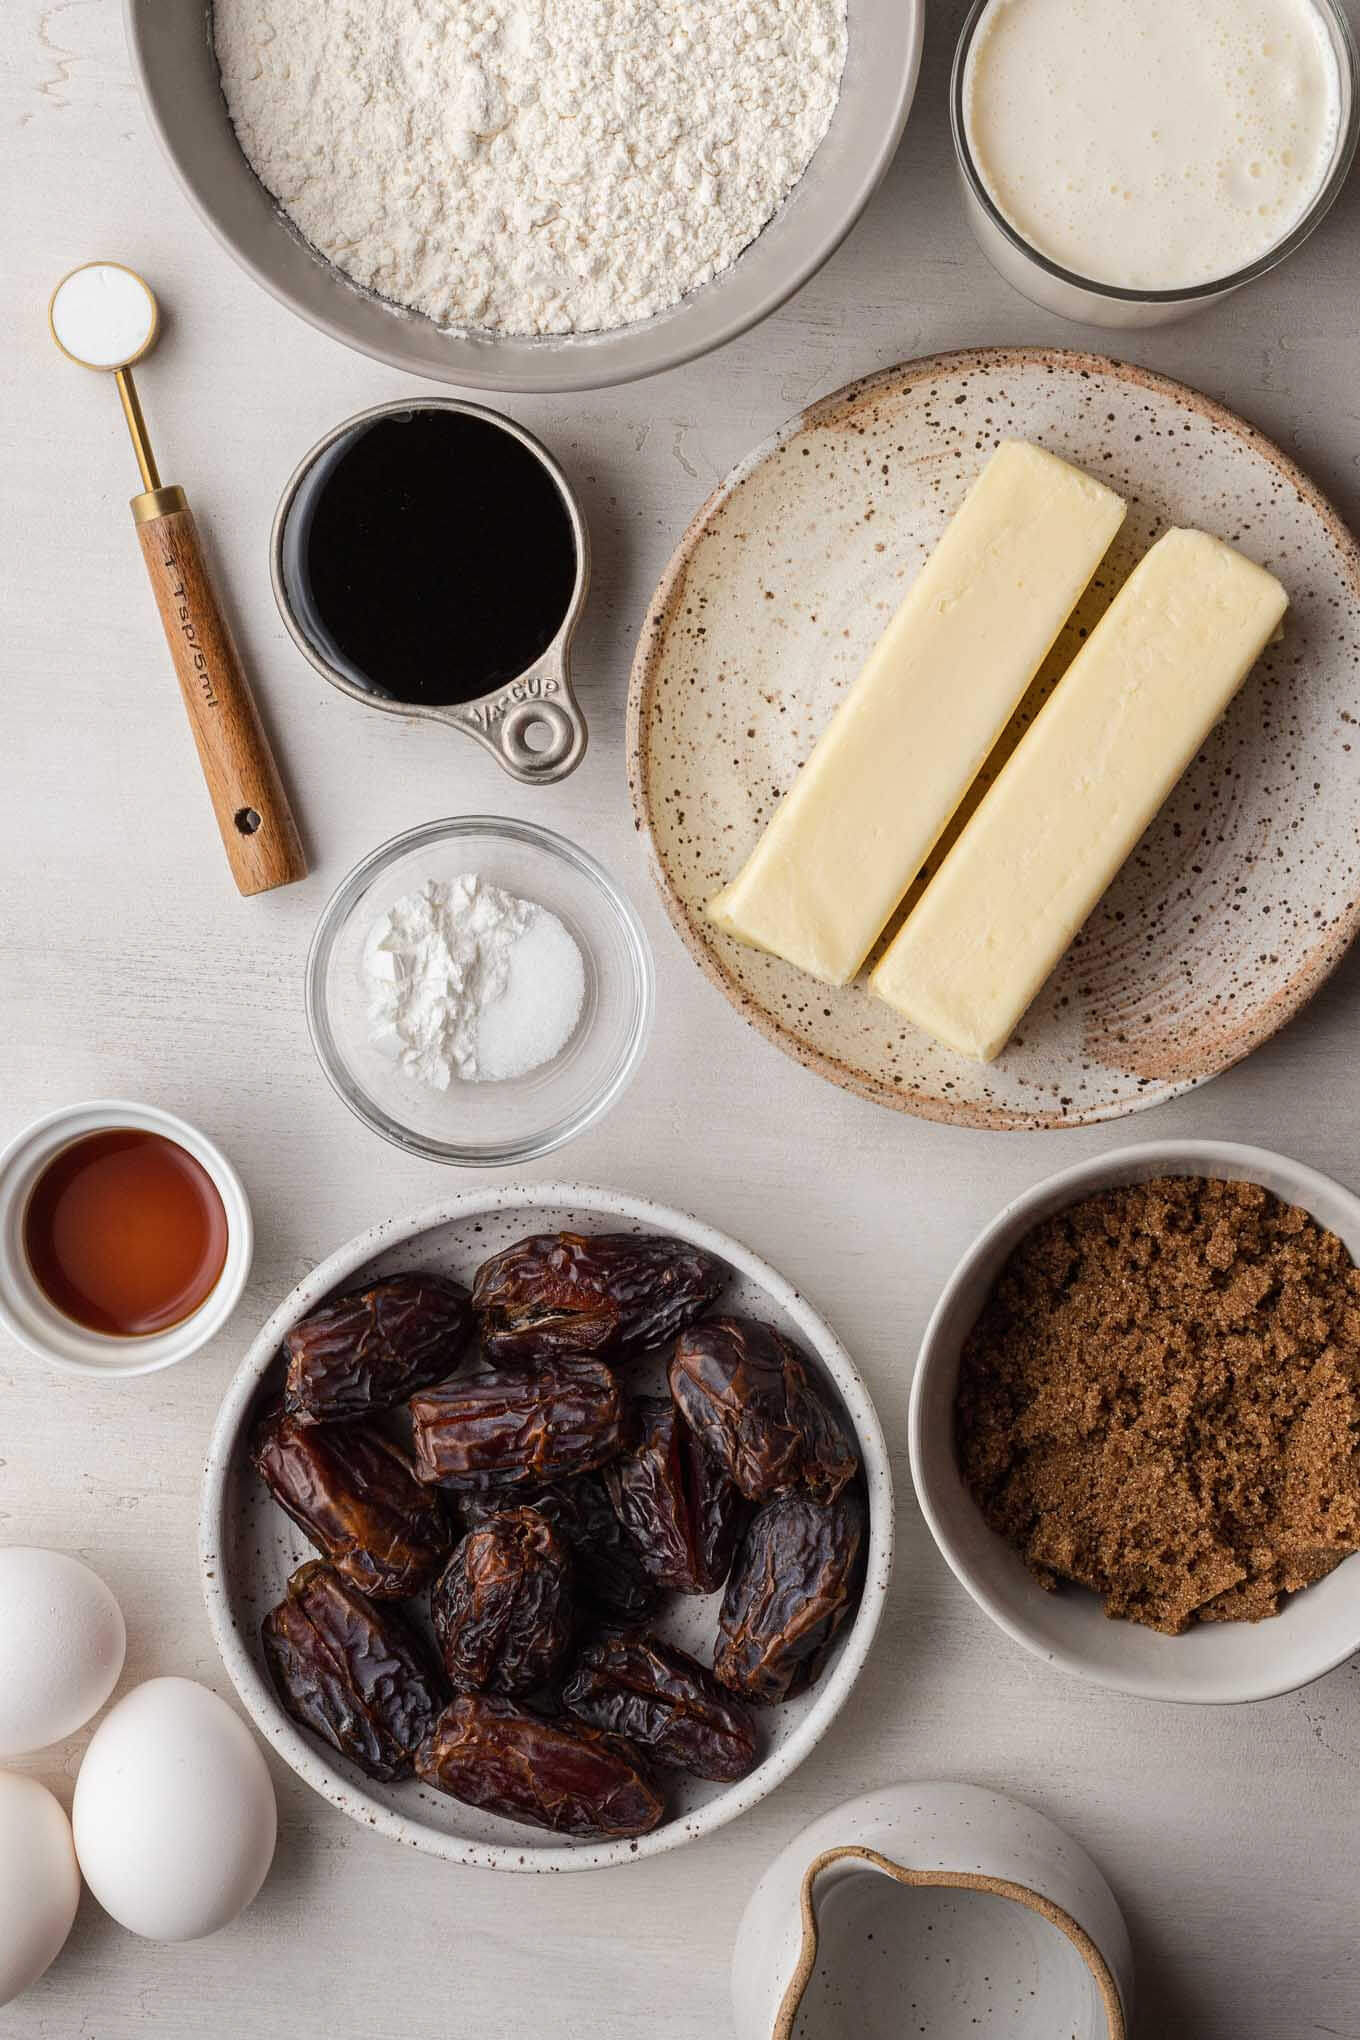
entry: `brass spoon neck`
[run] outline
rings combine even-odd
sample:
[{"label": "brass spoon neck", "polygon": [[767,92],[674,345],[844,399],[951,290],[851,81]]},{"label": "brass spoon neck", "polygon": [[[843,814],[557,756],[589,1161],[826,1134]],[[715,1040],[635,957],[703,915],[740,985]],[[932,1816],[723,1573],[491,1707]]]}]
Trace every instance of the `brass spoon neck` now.
[{"label": "brass spoon neck", "polygon": [[129,368],[121,368],[115,371],[115,380],[138,464],[145,492],[154,492],[160,488],[160,477],[135,385]]}]

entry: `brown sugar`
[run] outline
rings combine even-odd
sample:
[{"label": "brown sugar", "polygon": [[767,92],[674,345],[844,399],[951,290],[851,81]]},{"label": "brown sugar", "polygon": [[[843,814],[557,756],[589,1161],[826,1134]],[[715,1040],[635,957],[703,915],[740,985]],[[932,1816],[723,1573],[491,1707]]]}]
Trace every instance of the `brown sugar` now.
[{"label": "brown sugar", "polygon": [[1360,1276],[1342,1242],[1303,1212],[1250,1183],[1166,1177],[1087,1198],[1034,1228],[1011,1255],[963,1349],[956,1407],[956,1446],[963,1477],[989,1524],[1017,1548],[1043,1587],[1074,1581],[1103,1595],[1106,1612],[1174,1635],[1197,1621],[1257,1620],[1278,1612],[1284,1595],[1317,1581],[1360,1546]]}]

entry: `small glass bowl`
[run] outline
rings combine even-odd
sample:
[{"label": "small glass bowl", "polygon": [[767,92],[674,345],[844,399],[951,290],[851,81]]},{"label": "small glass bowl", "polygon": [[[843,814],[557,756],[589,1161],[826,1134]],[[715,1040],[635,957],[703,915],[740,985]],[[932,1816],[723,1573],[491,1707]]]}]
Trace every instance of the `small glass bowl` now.
[{"label": "small glass bowl", "polygon": [[1326,216],[1347,178],[1360,136],[1360,59],[1347,17],[1337,0],[1312,0],[1332,43],[1340,79],[1341,103],[1336,145],[1328,173],[1305,214],[1288,234],[1256,261],[1234,273],[1196,285],[1163,290],[1135,290],[1085,278],[1059,265],[1030,244],[999,209],[975,160],[968,140],[965,95],[968,63],[973,43],[993,0],[973,0],[956,47],[950,86],[951,124],[968,219],[981,250],[1000,275],[1028,300],[1066,319],[1110,329],[1143,329],[1179,320],[1268,273],[1297,250]]},{"label": "small glass bowl", "polygon": [[[505,1166],[540,1157],[573,1138],[607,1111],[632,1078],[649,1036],[654,994],[653,967],[647,937],[630,903],[598,863],[570,841],[540,826],[506,818],[475,816],[439,820],[408,831],[377,848],[344,879],[321,916],[309,954],[306,978],[307,1019],[315,1051],[334,1090],[364,1123],[395,1145],[433,1160],[464,1166]],[[396,900],[432,879],[447,881],[468,872],[547,909],[561,920],[579,944],[585,966],[585,998],[579,1023],[559,1055],[520,1078],[478,1082],[454,1079],[443,1093],[415,1079],[371,1044],[361,958],[371,929]]]}]

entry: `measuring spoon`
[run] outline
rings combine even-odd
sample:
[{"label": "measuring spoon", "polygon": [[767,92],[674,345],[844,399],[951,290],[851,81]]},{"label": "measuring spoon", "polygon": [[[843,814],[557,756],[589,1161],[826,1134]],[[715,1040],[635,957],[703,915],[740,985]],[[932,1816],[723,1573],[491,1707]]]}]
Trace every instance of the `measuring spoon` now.
[{"label": "measuring spoon", "polygon": [[132,514],[230,866],[240,893],[251,896],[305,877],[306,864],[298,833],[230,628],[220,608],[183,489],[162,485],[130,369],[149,353],[159,334],[159,310],[152,290],[138,274],[118,263],[94,262],[73,270],[57,285],[49,304],[49,324],[58,349],[81,366],[113,373],[144,486],[131,500]]}]

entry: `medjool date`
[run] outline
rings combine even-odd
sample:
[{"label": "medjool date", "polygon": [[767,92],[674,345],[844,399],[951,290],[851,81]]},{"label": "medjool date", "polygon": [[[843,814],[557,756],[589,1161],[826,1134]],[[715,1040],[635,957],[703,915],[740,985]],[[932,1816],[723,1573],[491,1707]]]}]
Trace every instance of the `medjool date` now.
[{"label": "medjool date", "polygon": [[573,1563],[578,1599],[606,1619],[632,1623],[646,1619],[657,1605],[658,1589],[644,1571],[638,1551],[616,1515],[601,1473],[593,1472],[541,1487],[464,1493],[459,1500],[463,1521],[470,1529],[479,1527],[516,1506],[531,1508],[547,1519],[568,1546]]},{"label": "medjool date", "polygon": [[792,1342],[773,1327],[756,1319],[717,1317],[687,1330],[679,1339],[668,1370],[671,1391],[685,1421],[749,1500],[760,1501],[798,1484],[822,1501],[834,1500],[858,1472],[858,1455],[838,1413]]},{"label": "medjool date", "polygon": [[722,1606],[715,1671],[723,1685],[752,1702],[774,1705],[806,1689],[820,1675],[840,1628],[859,1600],[866,1552],[867,1509],[859,1488],[847,1488],[831,1503],[820,1503],[800,1488],[775,1498],[756,1512],[743,1540]]},{"label": "medjool date", "polygon": [[530,1236],[490,1259],[477,1271],[471,1296],[486,1351],[496,1360],[540,1361],[560,1353],[587,1353],[618,1362],[667,1341],[708,1307],[730,1278],[726,1264],[702,1250],[671,1237],[629,1234],[579,1235],[565,1232]]},{"label": "medjool date", "polygon": [[261,1631],[266,1662],[283,1707],[303,1727],[326,1742],[376,1780],[391,1781],[411,1774],[415,1749],[432,1728],[446,1692],[421,1641],[392,1610],[376,1606],[323,1561],[309,1561],[292,1574],[283,1600],[265,1617]]},{"label": "medjool date", "polygon": [[745,1510],[737,1489],[684,1425],[669,1398],[640,1397],[631,1405],[625,1425],[625,1451],[605,1468],[603,1478],[617,1516],[635,1546],[645,1571],[663,1588],[700,1595],[718,1590],[730,1570]]},{"label": "medjool date", "polygon": [[582,1837],[628,1838],[651,1832],[664,1817],[664,1801],[635,1750],[624,1739],[575,1722],[547,1721],[509,1700],[485,1696],[457,1696],[440,1717],[415,1754],[415,1769],[425,1782],[463,1802],[510,1819]]},{"label": "medjool date", "polygon": [[431,1617],[445,1668],[455,1690],[524,1694],[543,1684],[557,1668],[572,1640],[575,1619],[568,1548],[544,1517],[528,1507],[509,1510],[467,1534],[455,1548],[431,1595]]},{"label": "medjool date", "polygon": [[252,1443],[252,1460],[276,1501],[345,1577],[374,1598],[402,1598],[420,1592],[437,1573],[452,1540],[439,1498],[419,1482],[408,1458],[382,1435],[362,1425],[306,1425],[276,1409],[257,1427]]},{"label": "medjool date", "polygon": [[421,1480],[455,1487],[510,1486],[544,1482],[594,1469],[615,1455],[620,1443],[621,1399],[617,1381],[608,1367],[591,1358],[563,1356],[533,1371],[489,1369],[417,1394],[410,1402],[416,1469]]},{"label": "medjool date", "polygon": [[563,1704],[572,1715],[594,1727],[625,1735],[654,1761],[717,1782],[734,1782],[747,1774],[757,1759],[757,1735],[750,1712],[719,1684],[713,1673],[680,1649],[654,1638],[610,1637],[584,1650],[563,1690]]},{"label": "medjool date", "polygon": [[394,1275],[364,1290],[335,1299],[309,1314],[286,1337],[285,1408],[302,1422],[339,1421],[391,1407],[422,1387],[442,1379],[454,1369],[465,1350],[472,1323],[469,1293],[461,1285],[429,1273]]}]

